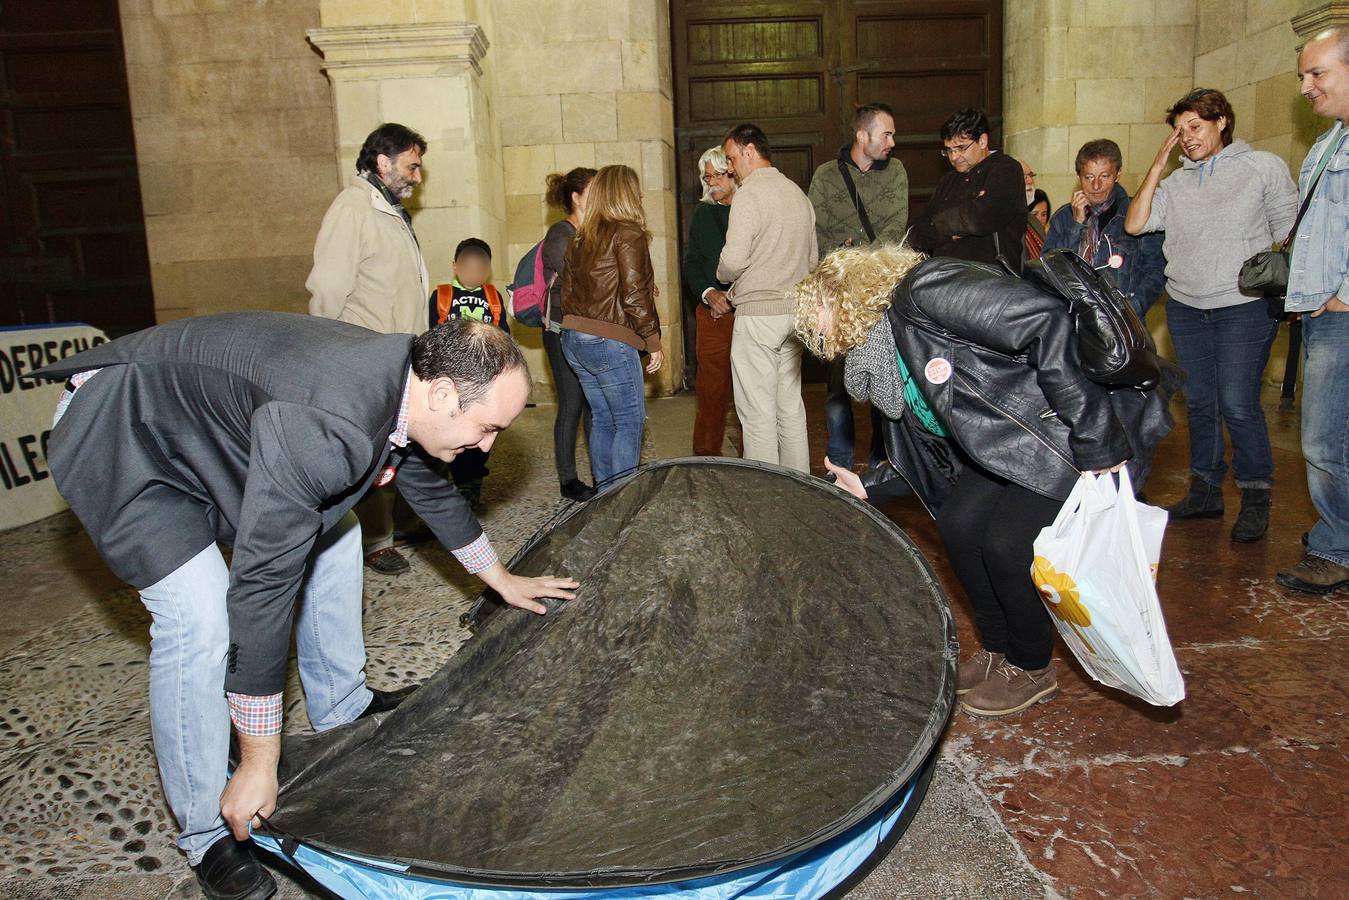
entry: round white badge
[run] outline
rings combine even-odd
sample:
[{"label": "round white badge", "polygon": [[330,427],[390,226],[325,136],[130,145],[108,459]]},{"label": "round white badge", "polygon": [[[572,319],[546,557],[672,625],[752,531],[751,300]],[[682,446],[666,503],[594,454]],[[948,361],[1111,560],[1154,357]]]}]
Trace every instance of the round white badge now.
[{"label": "round white badge", "polygon": [[1108,266],[1113,269],[1118,269],[1122,267],[1124,261],[1122,256],[1117,253],[1112,253],[1108,260]]},{"label": "round white badge", "polygon": [[386,486],[394,480],[396,471],[394,467],[388,466],[383,469],[375,483],[375,487],[382,487]]},{"label": "round white badge", "polygon": [[952,372],[952,366],[946,358],[937,357],[929,360],[924,369],[925,378],[929,383],[937,385],[943,384],[950,379]]}]

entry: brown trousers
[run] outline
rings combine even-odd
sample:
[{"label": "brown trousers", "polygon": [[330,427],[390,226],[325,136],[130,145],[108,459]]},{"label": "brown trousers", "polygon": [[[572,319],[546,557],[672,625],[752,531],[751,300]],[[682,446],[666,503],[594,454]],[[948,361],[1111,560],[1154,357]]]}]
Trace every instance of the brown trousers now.
[{"label": "brown trousers", "polygon": [[696,346],[697,368],[695,384],[696,405],[692,444],[693,454],[703,456],[721,456],[725,437],[726,422],[732,387],[731,382],[730,351],[735,317],[733,313],[714,319],[707,305],[699,303],[696,309]]}]

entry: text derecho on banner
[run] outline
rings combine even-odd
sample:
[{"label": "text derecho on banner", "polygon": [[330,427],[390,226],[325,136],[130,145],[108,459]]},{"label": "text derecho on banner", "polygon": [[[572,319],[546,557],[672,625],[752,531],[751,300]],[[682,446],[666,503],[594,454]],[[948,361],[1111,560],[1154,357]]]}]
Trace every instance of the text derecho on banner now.
[{"label": "text derecho on banner", "polygon": [[106,335],[99,329],[84,324],[70,324],[0,329],[0,529],[7,529],[39,520],[67,508],[50,477],[46,462],[46,447],[52,424],[52,417],[63,390],[63,385],[28,377],[33,371],[107,341]]}]

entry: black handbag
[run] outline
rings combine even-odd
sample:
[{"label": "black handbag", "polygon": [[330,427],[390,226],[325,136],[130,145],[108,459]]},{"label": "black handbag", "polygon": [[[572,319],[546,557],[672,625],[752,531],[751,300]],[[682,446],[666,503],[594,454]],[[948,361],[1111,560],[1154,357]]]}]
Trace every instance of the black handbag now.
[{"label": "black handbag", "polygon": [[1039,260],[1031,260],[1024,266],[1023,277],[1045,290],[1067,300],[1075,319],[1079,360],[1085,374],[1095,382],[1112,387],[1131,387],[1146,391],[1157,385],[1162,369],[1153,339],[1130,302],[1109,274],[1098,272],[1072,250],[1060,248],[1043,252]]},{"label": "black handbag", "polygon": [[1289,278],[1291,247],[1298,228],[1308,209],[1326,167],[1322,166],[1317,173],[1301,205],[1286,239],[1275,248],[1258,252],[1243,262],[1238,279],[1238,290],[1245,294],[1266,299],[1271,317],[1282,318],[1286,313],[1284,306]]}]

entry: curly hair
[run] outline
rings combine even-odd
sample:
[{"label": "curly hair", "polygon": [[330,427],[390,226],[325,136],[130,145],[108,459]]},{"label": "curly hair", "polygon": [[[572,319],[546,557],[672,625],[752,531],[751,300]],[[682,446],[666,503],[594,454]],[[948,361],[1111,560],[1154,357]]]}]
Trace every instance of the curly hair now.
[{"label": "curly hair", "polygon": [[824,360],[832,360],[866,343],[868,333],[889,309],[893,288],[910,270],[925,258],[923,254],[903,244],[878,244],[838,249],[826,256],[794,289],[795,333],[812,353]]}]

